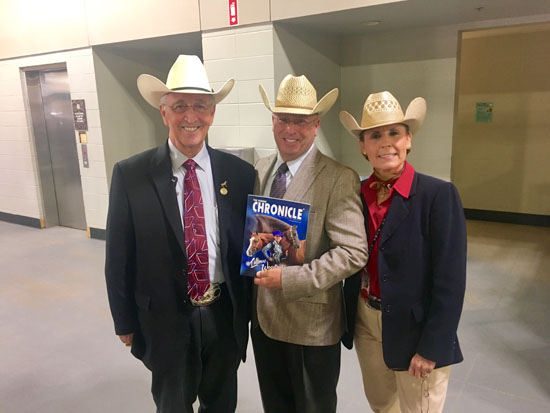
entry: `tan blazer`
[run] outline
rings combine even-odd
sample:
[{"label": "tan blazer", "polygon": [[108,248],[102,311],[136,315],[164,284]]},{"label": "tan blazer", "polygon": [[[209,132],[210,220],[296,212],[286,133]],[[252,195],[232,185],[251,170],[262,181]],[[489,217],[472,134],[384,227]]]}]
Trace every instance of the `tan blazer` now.
[{"label": "tan blazer", "polygon": [[[342,280],[358,271],[367,263],[367,246],[360,194],[360,183],[356,172],[325,156],[314,147],[305,159],[287,189],[283,199],[309,203],[310,209],[304,265],[284,267],[282,271],[282,290],[269,290],[263,287],[256,287],[256,317],[263,331],[270,338],[285,342],[303,345],[332,345],[338,343],[345,330],[345,311],[343,301]],[[257,161],[257,168],[260,186],[255,188],[255,193],[263,195],[267,180],[276,161],[276,154]]]}]

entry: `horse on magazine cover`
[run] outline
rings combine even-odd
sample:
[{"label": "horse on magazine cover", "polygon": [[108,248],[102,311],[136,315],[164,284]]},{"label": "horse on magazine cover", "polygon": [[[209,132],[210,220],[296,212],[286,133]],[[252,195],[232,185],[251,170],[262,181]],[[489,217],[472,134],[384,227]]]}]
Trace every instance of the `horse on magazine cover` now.
[{"label": "horse on magazine cover", "polygon": [[[281,245],[287,256],[287,265],[301,265],[304,261],[305,245],[306,241],[299,239],[295,226],[290,226],[283,234],[284,236],[281,241]],[[252,232],[250,238],[249,245],[246,251],[246,255],[252,257],[257,252],[262,250],[262,248],[274,239],[274,235],[270,232]]]}]

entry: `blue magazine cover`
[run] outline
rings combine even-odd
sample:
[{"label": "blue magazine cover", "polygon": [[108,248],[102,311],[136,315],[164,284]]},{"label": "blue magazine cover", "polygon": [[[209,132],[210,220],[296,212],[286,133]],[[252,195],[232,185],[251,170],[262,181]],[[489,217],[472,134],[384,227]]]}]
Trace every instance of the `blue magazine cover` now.
[{"label": "blue magazine cover", "polygon": [[258,271],[277,266],[300,265],[304,264],[304,256],[306,244],[306,236],[310,205],[303,203],[249,194],[248,199],[245,225],[240,274],[253,277]]}]

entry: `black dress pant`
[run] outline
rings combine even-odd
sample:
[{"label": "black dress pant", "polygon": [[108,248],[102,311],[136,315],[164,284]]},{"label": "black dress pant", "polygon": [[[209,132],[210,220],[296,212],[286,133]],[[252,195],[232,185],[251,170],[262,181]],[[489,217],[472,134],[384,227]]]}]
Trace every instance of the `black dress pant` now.
[{"label": "black dress pant", "polygon": [[252,329],[251,334],[263,406],[266,413],[335,413],[337,401],[336,389],[340,370],[340,360],[341,350],[340,343],[328,346],[305,346],[278,341],[268,338],[258,325]]},{"label": "black dress pant", "polygon": [[198,396],[200,403],[199,413],[231,413],[235,412],[237,401],[237,370],[240,363],[240,358],[234,334],[232,317],[233,313],[231,301],[227,290],[223,284],[220,298],[211,305],[202,307],[192,307],[190,317],[190,328],[191,334],[189,346],[181,354],[181,358],[174,360],[174,365],[166,371],[158,372],[153,371],[152,390],[158,413],[193,413],[193,404]]}]

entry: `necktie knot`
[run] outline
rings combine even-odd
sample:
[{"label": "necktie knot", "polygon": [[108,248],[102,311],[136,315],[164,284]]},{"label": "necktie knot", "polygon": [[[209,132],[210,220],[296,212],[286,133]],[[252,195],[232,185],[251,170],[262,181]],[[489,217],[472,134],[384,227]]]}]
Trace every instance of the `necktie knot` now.
[{"label": "necktie knot", "polygon": [[287,164],[288,163],[284,162],[279,167],[276,172],[276,175],[279,175],[286,174],[286,173],[289,169]]},{"label": "necktie knot", "polygon": [[187,159],[183,164],[184,168],[188,171],[194,171],[196,167],[197,164],[196,163],[193,159]]}]

